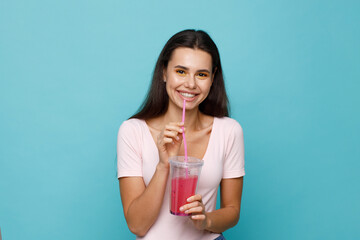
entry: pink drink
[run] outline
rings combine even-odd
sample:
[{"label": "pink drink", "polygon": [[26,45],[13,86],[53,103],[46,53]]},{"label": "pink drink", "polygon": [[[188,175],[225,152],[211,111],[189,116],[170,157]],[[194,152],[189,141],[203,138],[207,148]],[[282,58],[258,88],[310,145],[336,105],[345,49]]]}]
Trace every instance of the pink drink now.
[{"label": "pink drink", "polygon": [[187,177],[177,177],[172,179],[171,182],[171,207],[170,212],[175,215],[186,216],[190,215],[180,211],[179,208],[184,205],[187,204],[187,199],[191,196],[195,195],[196,185],[197,187],[198,176],[189,176]]},{"label": "pink drink", "polygon": [[188,156],[187,161],[184,156],[173,156],[169,158],[170,168],[170,177],[171,181],[170,188],[170,213],[174,215],[182,216],[186,216],[190,215],[180,211],[179,208],[187,203],[186,199],[194,195],[195,195],[198,179],[200,175],[201,169],[203,164],[203,160]]}]

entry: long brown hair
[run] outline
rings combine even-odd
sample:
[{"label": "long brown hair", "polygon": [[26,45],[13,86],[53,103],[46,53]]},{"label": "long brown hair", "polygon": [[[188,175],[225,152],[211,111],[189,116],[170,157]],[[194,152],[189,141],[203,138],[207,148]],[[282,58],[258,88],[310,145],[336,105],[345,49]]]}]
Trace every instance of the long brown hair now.
[{"label": "long brown hair", "polygon": [[229,116],[228,98],[226,93],[219,52],[216,45],[207,33],[201,30],[188,29],[177,33],[169,39],[162,50],[156,63],[152,79],[151,85],[146,98],[136,114],[131,117],[145,120],[160,116],[166,112],[168,107],[169,99],[163,79],[163,73],[167,66],[173,52],[176,48],[185,47],[202,50],[208,53],[212,56],[212,72],[215,73],[213,82],[207,97],[199,106],[200,111],[205,114],[216,117],[220,117]]}]

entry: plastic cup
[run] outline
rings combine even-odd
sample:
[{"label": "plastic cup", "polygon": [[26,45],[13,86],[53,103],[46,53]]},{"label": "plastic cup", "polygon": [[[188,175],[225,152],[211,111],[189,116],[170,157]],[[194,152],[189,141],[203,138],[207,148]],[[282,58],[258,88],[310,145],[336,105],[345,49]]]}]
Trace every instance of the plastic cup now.
[{"label": "plastic cup", "polygon": [[183,216],[188,216],[191,214],[186,214],[178,209],[187,203],[187,198],[194,195],[196,191],[198,179],[200,176],[201,169],[203,164],[203,160],[192,157],[188,157],[186,162],[184,156],[175,156],[169,158],[170,168],[170,177],[171,181],[170,192],[170,213],[174,215]]}]

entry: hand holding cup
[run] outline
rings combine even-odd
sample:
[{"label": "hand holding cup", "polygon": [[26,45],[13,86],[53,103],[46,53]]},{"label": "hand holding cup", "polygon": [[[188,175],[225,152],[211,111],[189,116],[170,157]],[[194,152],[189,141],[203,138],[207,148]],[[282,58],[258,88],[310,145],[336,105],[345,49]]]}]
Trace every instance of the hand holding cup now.
[{"label": "hand holding cup", "polygon": [[195,227],[200,230],[203,230],[208,227],[209,223],[208,224],[208,219],[205,211],[205,207],[202,201],[202,196],[199,194],[195,194],[197,195],[192,196],[187,199],[188,204],[185,205],[180,208],[181,211],[184,211],[185,214],[191,214],[191,216],[190,217]]}]

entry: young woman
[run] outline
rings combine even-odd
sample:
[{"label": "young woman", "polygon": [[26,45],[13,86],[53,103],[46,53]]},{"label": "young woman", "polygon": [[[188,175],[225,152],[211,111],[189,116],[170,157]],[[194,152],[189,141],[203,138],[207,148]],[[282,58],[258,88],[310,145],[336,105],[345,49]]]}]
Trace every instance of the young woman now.
[{"label": "young woman", "polygon": [[[216,45],[205,31],[186,30],[178,33],[171,37],[164,47],[157,61],[148,95],[139,112],[121,125],[118,135],[117,151],[118,155],[118,174],[120,190],[124,213],[129,229],[140,239],[195,239],[224,239],[221,233],[237,224],[239,219],[244,170],[244,157],[243,134],[242,129],[238,122],[228,117],[228,100],[226,95],[219,54]],[[179,209],[192,215],[188,217],[171,215],[169,211],[169,157],[185,155],[182,139],[183,125],[188,147],[188,155],[204,160],[196,194],[188,199],[188,203]],[[221,208],[216,210],[217,189],[220,185]],[[185,124],[181,122],[183,102],[184,98],[186,102],[186,113]]]}]

